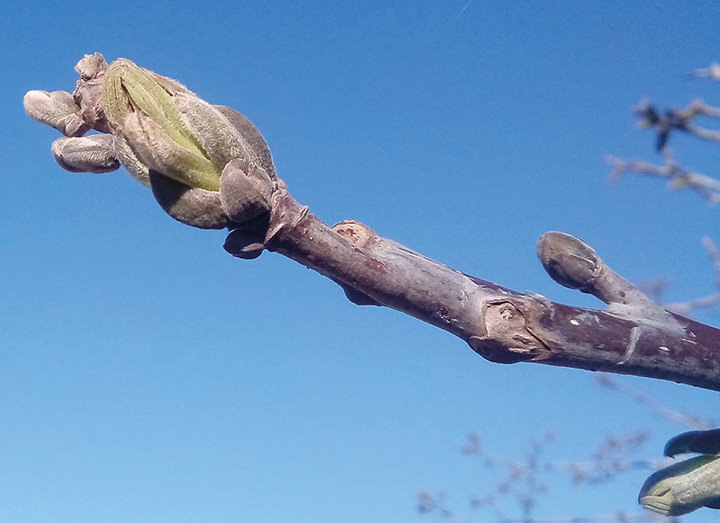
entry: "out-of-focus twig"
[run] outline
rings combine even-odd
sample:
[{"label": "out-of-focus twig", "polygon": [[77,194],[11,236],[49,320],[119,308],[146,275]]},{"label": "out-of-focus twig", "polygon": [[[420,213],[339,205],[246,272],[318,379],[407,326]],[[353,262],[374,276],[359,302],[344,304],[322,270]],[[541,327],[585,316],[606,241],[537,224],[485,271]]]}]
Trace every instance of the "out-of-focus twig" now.
[{"label": "out-of-focus twig", "polygon": [[672,304],[669,304],[666,308],[672,312],[683,315],[688,315],[693,311],[698,309],[707,308],[720,304],[720,293],[713,293],[715,294],[697,298],[684,302]]},{"label": "out-of-focus twig", "polygon": [[714,63],[706,68],[701,68],[690,72],[689,75],[694,78],[700,78],[707,77],[715,81],[720,82],[720,63]]},{"label": "out-of-focus twig", "polygon": [[675,131],[681,131],[699,138],[720,143],[720,131],[699,126],[693,122],[699,116],[717,117],[720,112],[720,108],[711,106],[700,100],[693,101],[685,109],[667,108],[664,113],[660,111],[648,100],[644,100],[632,110],[639,119],[638,126],[643,129],[648,128],[655,129],[657,136],[656,150],[660,152],[664,151],[667,146],[671,133]]},{"label": "out-of-focus twig", "polygon": [[688,109],[690,111],[697,115],[703,115],[716,118],[720,118],[720,108],[708,105],[703,100],[697,99],[691,103]]},{"label": "out-of-focus twig", "polygon": [[669,421],[682,424],[693,429],[702,430],[711,428],[713,424],[701,420],[696,416],[690,416],[668,408],[663,405],[650,395],[634,387],[615,379],[609,375],[602,373],[597,378],[600,385],[604,387],[618,391],[634,399],[639,403],[649,408],[661,417]]},{"label": "out-of-focus twig", "polygon": [[445,492],[433,493],[423,489],[418,495],[417,508],[418,512],[422,514],[433,514],[447,521],[451,521],[457,523],[462,523],[462,520],[457,517],[454,513],[445,503]]},{"label": "out-of-focus twig", "polygon": [[720,252],[713,241],[708,236],[701,239],[702,246],[707,250],[716,273],[715,280],[716,291],[708,295],[681,302],[671,303],[663,303],[662,295],[671,282],[664,278],[653,278],[637,286],[657,303],[660,303],[665,309],[677,314],[688,316],[700,309],[710,308],[720,304]]},{"label": "out-of-focus twig", "polygon": [[[460,448],[461,453],[479,460],[483,467],[499,474],[498,481],[470,499],[470,508],[474,510],[491,511],[495,513],[491,520],[505,523],[578,522],[590,523],[613,522],[645,522],[658,521],[657,516],[649,513],[637,514],[618,513],[584,517],[562,518],[534,518],[541,498],[550,491],[546,480],[549,474],[567,474],[574,484],[592,486],[610,481],[624,473],[635,470],[654,470],[666,464],[666,460],[656,461],[635,458],[639,447],[647,440],[649,433],[639,432],[605,438],[586,461],[559,461],[544,458],[545,451],[556,439],[554,431],[548,431],[539,438],[532,439],[528,450],[518,456],[498,456],[490,454],[485,447],[479,434],[471,433]],[[423,514],[432,515],[444,521],[467,523],[471,520],[460,519],[456,511],[449,506],[444,492],[433,493],[423,489],[418,495],[418,511]],[[502,514],[503,500],[510,500],[520,513],[520,517],[513,519]],[[480,521],[489,520],[484,517]]]},{"label": "out-of-focus twig", "polygon": [[571,473],[573,483],[577,485],[583,484],[594,485],[601,484],[612,480],[620,474],[633,470],[645,470],[657,468],[658,463],[643,459],[630,459],[641,445],[645,443],[650,436],[649,432],[642,431],[620,436],[611,436],[606,438],[592,455],[589,461],[571,461],[565,462],[557,461],[548,463],[548,470]]},{"label": "out-of-focus twig", "polygon": [[[637,160],[626,160],[608,155],[604,161],[613,167],[610,179],[616,181],[629,172],[668,178],[670,189],[692,188],[712,204],[720,203],[720,181],[710,176],[690,171],[681,167],[673,158],[668,144],[671,134],[677,130],[704,140],[720,143],[720,130],[704,128],[696,124],[695,119],[700,116],[712,118],[720,118],[720,107],[710,105],[697,98],[683,109],[669,108],[662,112],[648,100],[643,100],[632,110],[639,119],[639,128],[652,128],[657,136],[656,149],[664,158],[663,164],[659,165]],[[720,81],[720,64],[713,63],[709,67],[692,71],[689,75],[694,78],[708,77],[716,81]]]},{"label": "out-of-focus twig", "polygon": [[641,513],[633,514],[629,514],[622,512],[615,514],[610,514],[587,517],[569,517],[534,519],[530,521],[519,519],[504,519],[498,523],[640,523],[663,522],[673,521],[661,516]]},{"label": "out-of-focus twig", "polygon": [[686,315],[697,309],[704,308],[708,308],[716,305],[720,303],[720,253],[717,247],[711,238],[706,236],[701,239],[702,246],[707,250],[716,273],[715,279],[717,291],[709,295],[678,303],[670,304],[665,308],[673,312]]},{"label": "out-of-focus twig", "polygon": [[710,203],[714,205],[720,203],[720,181],[704,174],[688,171],[680,167],[673,159],[667,156],[663,165],[658,165],[638,160],[625,160],[612,156],[606,156],[605,162],[613,167],[610,177],[611,181],[615,182],[628,172],[632,172],[661,177],[669,179],[669,185],[670,189],[690,188],[696,191]]},{"label": "out-of-focus twig", "polygon": [[717,247],[713,240],[710,237],[706,236],[701,239],[702,246],[707,250],[712,262],[716,272],[716,284],[720,289],[720,252]]}]

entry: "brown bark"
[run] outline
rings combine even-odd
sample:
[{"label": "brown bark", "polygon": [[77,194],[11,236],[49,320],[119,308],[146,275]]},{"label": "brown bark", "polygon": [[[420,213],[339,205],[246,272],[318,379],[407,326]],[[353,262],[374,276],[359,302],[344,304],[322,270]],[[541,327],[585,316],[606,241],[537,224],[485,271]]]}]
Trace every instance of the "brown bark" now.
[{"label": "brown bark", "polygon": [[[382,305],[401,311],[452,333],[464,340],[479,354],[491,361],[501,363],[530,362],[663,379],[720,391],[720,330],[667,312],[656,306],[627,282],[608,269],[588,246],[581,253],[585,280],[574,285],[571,262],[559,261],[567,273],[561,283],[594,293],[609,303],[609,312],[553,303],[540,295],[520,293],[462,273],[425,257],[393,241],[380,237],[360,222],[346,221],[330,228],[297,202],[283,188],[273,199],[271,215],[262,234],[238,230],[231,232],[225,246],[230,253],[244,257],[243,246],[251,243],[282,254],[334,280],[344,288],[350,300],[361,305]],[[575,245],[560,247],[576,262]]]},{"label": "brown bark", "polygon": [[[720,330],[666,312],[627,281],[607,267],[593,249],[578,239],[562,233],[547,233],[538,242],[538,254],[548,274],[560,284],[592,294],[609,305],[604,312],[558,304],[536,294],[525,294],[467,275],[429,259],[393,241],[380,237],[364,225],[350,220],[329,228],[290,196],[283,181],[276,177],[270,153],[261,135],[246,118],[232,110],[196,101],[202,111],[182,113],[181,119],[204,145],[224,159],[219,192],[188,186],[154,170],[160,167],[143,164],[129,144],[122,122],[108,123],[101,90],[108,67],[100,54],[84,56],[76,68],[82,76],[74,93],[30,91],[23,101],[30,116],[67,134],[52,147],[60,165],[72,171],[108,172],[121,163],[140,180],[150,185],[159,204],[175,219],[200,228],[232,228],[224,246],[236,257],[251,259],[268,250],[281,253],[341,284],[349,299],[359,305],[380,305],[397,309],[450,332],[467,342],[477,353],[494,362],[511,363],[524,361],[664,379],[720,391]],[[182,88],[176,82],[135,68],[126,82],[161,82],[175,90]],[[113,136],[79,138],[90,127]],[[168,166],[181,173],[183,163]],[[148,140],[145,149],[159,140]],[[144,137],[130,134],[136,142]],[[175,145],[170,136],[161,138]]]}]

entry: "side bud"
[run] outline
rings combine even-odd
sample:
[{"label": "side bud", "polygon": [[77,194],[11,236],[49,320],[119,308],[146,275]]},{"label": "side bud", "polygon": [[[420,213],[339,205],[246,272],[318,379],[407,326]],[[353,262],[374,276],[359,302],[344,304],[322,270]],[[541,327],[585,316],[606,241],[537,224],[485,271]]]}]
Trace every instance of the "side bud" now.
[{"label": "side bud", "polygon": [[107,134],[98,134],[84,137],[72,137],[60,138],[52,144],[51,151],[53,156],[60,166],[71,172],[81,172],[106,173],[119,169],[120,161],[109,153],[113,148],[114,136]]},{"label": "side bud", "polygon": [[27,114],[33,119],[56,129],[66,136],[81,136],[91,128],[80,115],[81,108],[76,103],[72,95],[64,91],[57,91],[51,92],[39,90],[33,90],[26,93],[23,102]]}]

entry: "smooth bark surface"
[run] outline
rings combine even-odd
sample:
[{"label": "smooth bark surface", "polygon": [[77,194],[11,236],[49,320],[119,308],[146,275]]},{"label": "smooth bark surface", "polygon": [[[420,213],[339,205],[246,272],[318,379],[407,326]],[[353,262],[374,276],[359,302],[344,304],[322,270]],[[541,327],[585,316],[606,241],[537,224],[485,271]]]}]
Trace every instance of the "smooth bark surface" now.
[{"label": "smooth bark surface", "polygon": [[[342,285],[351,301],[360,304],[384,305],[408,314],[452,333],[464,340],[479,354],[493,362],[512,363],[524,361],[664,379],[720,391],[720,330],[649,306],[644,296],[635,296],[637,303],[609,303],[618,311],[608,312],[557,304],[535,294],[523,294],[465,274],[429,259],[393,241],[378,236],[367,226],[350,220],[329,228],[284,191],[275,199],[264,245],[267,250],[279,252],[332,279]],[[616,295],[632,296],[627,282],[617,283],[606,268],[598,274],[599,289],[607,295],[612,284],[620,287]],[[229,235],[225,248],[232,253],[239,247],[232,240],[237,231]]]}]

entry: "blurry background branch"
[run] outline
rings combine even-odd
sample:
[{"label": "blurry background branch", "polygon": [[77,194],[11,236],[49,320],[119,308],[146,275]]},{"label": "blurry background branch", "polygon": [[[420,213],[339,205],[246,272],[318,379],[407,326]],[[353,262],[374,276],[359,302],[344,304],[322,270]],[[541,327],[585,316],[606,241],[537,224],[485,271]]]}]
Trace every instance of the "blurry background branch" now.
[{"label": "blurry background branch", "polygon": [[[639,119],[639,128],[652,128],[656,134],[656,149],[663,157],[663,163],[659,165],[639,160],[618,158],[613,156],[606,157],[606,162],[612,167],[611,180],[616,181],[626,174],[631,172],[665,178],[669,179],[669,185],[671,189],[690,188],[696,191],[710,203],[715,204],[720,203],[720,182],[712,176],[695,172],[683,167],[676,162],[669,147],[670,136],[675,132],[682,132],[704,140],[720,143],[720,131],[695,125],[695,119],[701,115],[713,119],[720,118],[720,108],[708,104],[701,100],[695,100],[680,110],[671,107],[664,112],[659,111],[650,101],[644,100],[633,111]],[[707,68],[697,69],[689,74],[694,78],[709,78],[720,83],[720,64],[713,64]]]},{"label": "blurry background branch", "polygon": [[659,165],[639,160],[625,160],[611,156],[606,156],[606,162],[614,168],[611,174],[611,180],[616,181],[627,173],[645,174],[668,179],[668,184],[671,189],[691,188],[697,192],[709,202],[714,205],[720,202],[720,181],[707,175],[686,170],[678,165],[672,158],[667,150],[664,155],[665,162]]},{"label": "blurry background branch", "polygon": [[702,244],[707,251],[716,274],[715,275],[715,291],[709,294],[681,302],[665,303],[662,297],[664,292],[671,283],[665,278],[655,278],[642,282],[638,287],[649,296],[657,303],[661,303],[666,310],[686,316],[691,316],[699,310],[713,307],[720,303],[720,254],[714,241],[710,237],[706,236],[700,239]]},{"label": "blurry background branch", "polygon": [[[630,513],[619,510],[615,513],[569,518],[534,518],[535,513],[545,496],[551,495],[550,477],[563,476],[575,487],[594,487],[614,481],[624,474],[634,471],[655,471],[673,462],[667,458],[650,459],[641,457],[648,452],[644,447],[651,437],[650,430],[635,430],[605,437],[585,458],[560,460],[545,458],[545,451],[558,442],[558,434],[548,429],[540,438],[530,437],[525,452],[514,452],[508,456],[499,456],[489,453],[480,432],[471,432],[459,449],[462,455],[475,458],[483,470],[495,478],[490,487],[469,498],[465,509],[483,516],[492,515],[492,521],[533,523],[558,522],[562,521],[594,523],[607,522],[648,522],[669,520],[652,512]],[[602,373],[596,377],[601,387],[629,397],[653,412],[659,420],[694,430],[708,429],[717,422],[703,419],[698,414],[681,412],[668,408],[654,397],[614,376]],[[424,489],[418,493],[417,508],[420,513],[433,516],[444,521],[469,523],[475,519],[458,516],[466,510],[454,507],[447,492]],[[507,512],[518,512],[520,517],[509,517]],[[476,521],[487,521],[485,516]]]}]

